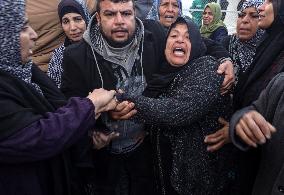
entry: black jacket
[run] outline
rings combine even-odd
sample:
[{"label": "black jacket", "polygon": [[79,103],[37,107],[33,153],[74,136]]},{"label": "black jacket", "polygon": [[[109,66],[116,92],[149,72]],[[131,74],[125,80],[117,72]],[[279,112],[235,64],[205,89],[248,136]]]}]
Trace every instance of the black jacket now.
[{"label": "black jacket", "polygon": [[[87,95],[91,91],[96,88],[101,88],[102,86],[98,70],[96,66],[95,60],[92,53],[91,47],[83,39],[80,43],[72,45],[65,50],[63,61],[63,68],[64,72],[62,76],[62,84],[61,88],[64,94],[68,97],[75,96],[79,96],[83,97]],[[144,74],[146,78],[146,81],[148,81],[153,73],[157,71],[164,60],[163,54],[164,50],[165,38],[165,33],[163,28],[160,24],[155,21],[151,20],[147,20],[143,22],[145,30],[144,36],[143,51],[142,55],[143,59],[142,65],[144,70]],[[104,88],[108,89],[115,89],[117,81],[109,62],[103,59],[100,55],[96,54],[96,56],[102,75],[104,79]]]}]

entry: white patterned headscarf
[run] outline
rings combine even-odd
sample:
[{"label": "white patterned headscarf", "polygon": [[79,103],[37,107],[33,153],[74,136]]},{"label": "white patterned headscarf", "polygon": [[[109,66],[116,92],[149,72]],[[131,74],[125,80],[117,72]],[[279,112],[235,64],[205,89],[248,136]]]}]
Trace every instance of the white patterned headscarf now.
[{"label": "white patterned headscarf", "polygon": [[244,2],[240,10],[241,11],[242,11],[250,7],[255,7],[257,11],[258,9],[258,7],[263,4],[263,0],[248,0],[244,1]]},{"label": "white patterned headscarf", "polygon": [[22,65],[21,58],[20,33],[25,21],[25,0],[0,0],[0,60],[0,70],[7,72],[13,76],[18,78],[29,84],[33,87],[40,93],[42,93],[38,85],[37,85],[31,81],[32,73],[31,69],[32,67],[32,62],[30,61]]}]

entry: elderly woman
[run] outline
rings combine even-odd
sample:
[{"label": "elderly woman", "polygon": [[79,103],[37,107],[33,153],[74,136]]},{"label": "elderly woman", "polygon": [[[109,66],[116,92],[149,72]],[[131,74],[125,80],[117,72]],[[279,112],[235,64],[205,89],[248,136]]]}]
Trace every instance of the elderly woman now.
[{"label": "elderly woman", "polygon": [[56,85],[60,88],[61,82],[61,75],[63,71],[62,64],[63,57],[63,53],[66,47],[81,40],[86,29],[90,16],[87,9],[84,0],[61,0],[58,6],[58,13],[62,28],[66,36],[65,41],[60,47],[54,50],[53,55],[49,63],[48,68],[48,74],[50,78],[55,81]]},{"label": "elderly woman", "polygon": [[154,2],[149,14],[148,18],[153,19],[158,21],[164,26],[166,30],[169,28],[172,23],[176,21],[177,17],[182,15],[182,5],[181,0],[154,0]]},{"label": "elderly woman", "polygon": [[[236,87],[240,87],[242,79],[247,74],[245,74],[248,69],[253,61],[255,55],[256,49],[257,44],[259,43],[264,31],[258,28],[258,20],[259,16],[257,8],[262,4],[262,0],[246,0],[240,9],[237,22],[237,34],[231,35],[225,38],[222,42],[229,52],[233,60],[235,68],[236,76]],[[208,148],[209,151],[214,151],[219,149],[225,144],[229,142],[229,135],[228,133],[229,129],[229,125],[227,121],[220,119],[222,124],[224,124],[224,128],[220,129],[215,133],[207,136],[205,140],[209,145]]]},{"label": "elderly woman", "polygon": [[200,35],[198,28],[193,21],[179,17],[172,25],[169,30],[165,51],[165,56],[167,60],[163,67],[148,84],[143,96],[139,96],[131,95],[127,90],[121,95],[120,99],[126,99],[134,102],[137,112],[134,119],[144,123],[150,125],[150,132],[156,134],[155,139],[157,139],[157,166],[159,171],[160,189],[163,194],[179,194],[183,195],[198,194],[218,194],[223,193],[229,182],[229,172],[233,170],[231,166],[230,157],[232,153],[230,146],[226,146],[222,151],[212,154],[207,152],[206,146],[203,142],[204,136],[215,128],[220,127],[217,120],[220,115],[226,117],[230,114],[229,97],[220,95],[220,87],[224,77],[215,73],[218,67],[218,63],[215,58],[208,56],[204,56],[205,47]]},{"label": "elderly woman", "polygon": [[30,59],[37,35],[33,29],[28,25],[28,20],[25,16],[25,0],[0,0],[0,37],[1,41],[0,46],[0,153],[0,194],[10,195],[19,194],[42,195],[67,195],[71,192],[69,164],[68,156],[64,151],[94,127],[95,118],[99,116],[101,112],[114,108],[116,104],[113,98],[115,92],[101,89],[95,91],[89,94],[87,98],[71,98],[67,102],[63,95],[49,78],[32,63]]},{"label": "elderly woman", "polygon": [[221,19],[222,16],[220,4],[213,2],[205,5],[205,7],[203,13],[202,21],[203,21],[202,25],[200,29],[201,35],[204,37],[209,38],[218,42],[221,42],[222,39],[228,35],[228,33],[227,29],[225,25]]},{"label": "elderly woman", "polygon": [[230,54],[233,60],[236,72],[236,82],[239,78],[241,79],[243,74],[244,74],[252,62],[256,51],[256,47],[262,37],[264,31],[258,28],[258,18],[259,20],[258,7],[262,4],[262,0],[246,0],[243,4],[238,14],[237,25],[237,34],[231,35],[223,39],[222,43],[226,47]]}]

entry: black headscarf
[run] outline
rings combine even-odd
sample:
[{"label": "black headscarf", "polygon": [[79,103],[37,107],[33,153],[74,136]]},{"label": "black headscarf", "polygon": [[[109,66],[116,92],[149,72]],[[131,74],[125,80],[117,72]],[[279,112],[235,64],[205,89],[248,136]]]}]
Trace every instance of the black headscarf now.
[{"label": "black headscarf", "polygon": [[[236,107],[246,106],[246,104],[242,103],[246,97],[247,91],[250,85],[254,83],[258,79],[268,70],[273,62],[279,55],[284,49],[284,2],[281,0],[273,0],[274,20],[270,27],[267,29],[263,40],[257,48],[256,53],[254,60],[251,65],[247,71],[243,76],[239,78],[238,86],[235,91],[235,95]],[[262,89],[259,89],[259,94],[255,93],[256,99],[260,93]],[[249,99],[254,99],[253,97]]]},{"label": "black headscarf", "polygon": [[191,42],[191,51],[189,61],[184,66],[180,67],[175,67],[171,66],[168,62],[165,62],[161,68],[157,73],[153,75],[151,80],[149,81],[145,90],[143,93],[144,96],[151,97],[158,97],[161,93],[165,91],[169,85],[178,73],[180,71],[186,66],[190,65],[194,60],[202,56],[206,53],[206,47],[201,37],[198,26],[190,19],[182,17],[178,17],[176,21],[170,26],[167,36],[167,39],[172,29],[178,24],[186,24],[188,28],[189,34],[189,38]]},{"label": "black headscarf", "polygon": [[89,13],[87,9],[84,1],[76,0],[61,0],[59,4],[58,5],[58,13],[60,21],[62,24],[62,19],[65,14],[72,13],[76,13],[81,15],[87,25],[89,23],[90,17]]}]

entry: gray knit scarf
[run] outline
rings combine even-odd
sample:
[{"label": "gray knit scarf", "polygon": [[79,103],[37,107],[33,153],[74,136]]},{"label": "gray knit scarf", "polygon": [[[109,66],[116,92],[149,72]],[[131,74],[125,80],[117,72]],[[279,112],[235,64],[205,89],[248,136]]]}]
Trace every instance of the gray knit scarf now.
[{"label": "gray knit scarf", "polygon": [[95,16],[93,16],[91,20],[87,30],[84,35],[84,38],[93,49],[106,60],[118,65],[119,65],[125,68],[129,76],[131,73],[131,71],[135,61],[139,56],[138,52],[139,50],[140,44],[143,44],[144,26],[141,20],[137,18],[136,19],[136,23],[137,25],[134,37],[132,41],[127,45],[125,47],[119,48],[115,48],[109,45],[101,33],[98,25],[95,20]]}]

